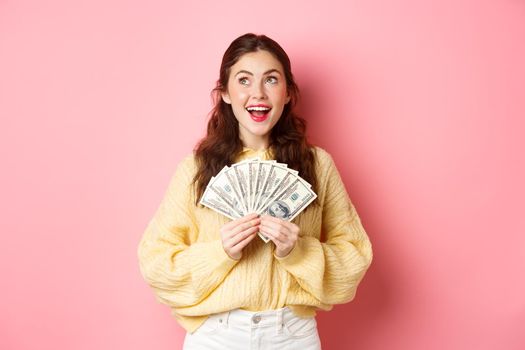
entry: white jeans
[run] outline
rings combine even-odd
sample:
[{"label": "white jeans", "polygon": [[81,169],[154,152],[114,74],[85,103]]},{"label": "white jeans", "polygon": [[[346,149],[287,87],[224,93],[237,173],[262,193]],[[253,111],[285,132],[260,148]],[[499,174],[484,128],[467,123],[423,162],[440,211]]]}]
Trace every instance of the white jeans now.
[{"label": "white jeans", "polygon": [[300,350],[321,350],[321,345],[315,318],[302,318],[295,316],[288,307],[282,309],[259,312],[251,312],[237,309],[227,312],[212,315],[193,333],[187,333],[184,341],[183,350],[269,350]]}]

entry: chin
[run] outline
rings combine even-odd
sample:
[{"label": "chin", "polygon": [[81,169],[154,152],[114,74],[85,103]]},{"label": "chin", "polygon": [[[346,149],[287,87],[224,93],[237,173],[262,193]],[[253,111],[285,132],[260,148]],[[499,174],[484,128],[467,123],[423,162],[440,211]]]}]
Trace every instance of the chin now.
[{"label": "chin", "polygon": [[255,136],[257,136],[261,137],[269,135],[269,134],[271,131],[271,129],[266,128],[263,130],[262,130],[259,128],[255,129],[248,129],[249,133]]}]

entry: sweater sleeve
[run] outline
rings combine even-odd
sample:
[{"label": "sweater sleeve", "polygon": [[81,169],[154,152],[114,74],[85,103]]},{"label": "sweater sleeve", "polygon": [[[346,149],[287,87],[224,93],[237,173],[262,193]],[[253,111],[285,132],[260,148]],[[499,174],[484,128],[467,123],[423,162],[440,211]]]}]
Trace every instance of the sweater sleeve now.
[{"label": "sweater sleeve", "polygon": [[339,304],[349,302],[354,298],[358,285],[372,261],[372,249],[371,244],[358,215],[345,189],[344,185],[331,157],[325,153],[327,163],[327,181],[319,184],[325,187],[326,194],[322,206],[322,230],[321,235],[323,242],[312,236],[300,236],[295,246],[289,254],[283,258],[275,257],[295,279],[301,288],[321,302],[327,304]]},{"label": "sweater sleeve", "polygon": [[209,242],[194,242],[198,234],[199,228],[194,217],[194,206],[192,192],[192,163],[190,157],[180,163],[171,179],[167,190],[161,203],[145,231],[138,247],[138,253],[140,269],[144,278],[154,291],[159,301],[172,307],[188,307],[199,303],[206,298],[224,279],[237,262],[228,256],[224,250],[220,239]]}]

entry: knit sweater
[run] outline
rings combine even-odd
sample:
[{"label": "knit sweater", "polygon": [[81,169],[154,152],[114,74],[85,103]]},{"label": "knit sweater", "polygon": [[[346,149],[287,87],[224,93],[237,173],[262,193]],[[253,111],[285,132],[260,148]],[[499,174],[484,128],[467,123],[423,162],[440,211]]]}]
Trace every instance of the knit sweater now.
[{"label": "knit sweater", "polygon": [[[298,316],[306,317],[315,315],[316,309],[329,310],[335,304],[345,303],[353,300],[358,285],[372,261],[372,247],[355,208],[347,194],[345,187],[330,155],[323,149],[316,147],[317,203],[313,203],[292,221],[300,227],[300,234],[295,246],[287,256],[281,258],[275,255],[275,245],[271,242],[265,243],[257,236],[244,248],[241,260],[233,260],[223,249],[219,229],[230,220],[208,208],[195,204],[195,192],[191,184],[196,170],[195,156],[189,155],[179,163],[161,203],[145,231],[138,248],[138,254],[141,272],[144,278],[152,288],[159,302],[168,305],[181,326],[191,333],[207,319],[208,315],[238,308],[250,311],[273,310],[288,306]],[[272,159],[271,151],[255,151],[245,147],[236,161],[257,156],[263,159]]]}]

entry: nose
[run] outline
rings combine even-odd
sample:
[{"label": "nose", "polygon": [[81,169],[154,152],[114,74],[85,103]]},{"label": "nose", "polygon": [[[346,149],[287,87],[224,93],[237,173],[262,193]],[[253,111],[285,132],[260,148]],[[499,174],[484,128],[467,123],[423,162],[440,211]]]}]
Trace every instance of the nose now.
[{"label": "nose", "polygon": [[257,99],[264,99],[267,97],[263,82],[259,82],[261,83],[255,84],[253,85],[252,96],[253,97]]}]

